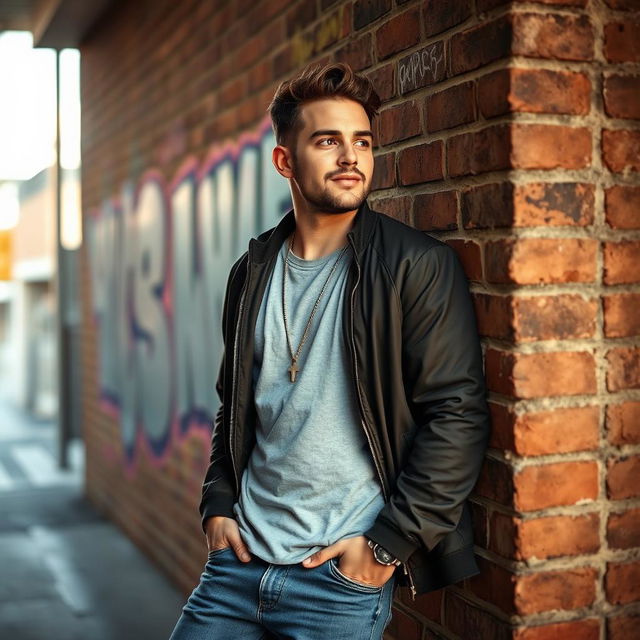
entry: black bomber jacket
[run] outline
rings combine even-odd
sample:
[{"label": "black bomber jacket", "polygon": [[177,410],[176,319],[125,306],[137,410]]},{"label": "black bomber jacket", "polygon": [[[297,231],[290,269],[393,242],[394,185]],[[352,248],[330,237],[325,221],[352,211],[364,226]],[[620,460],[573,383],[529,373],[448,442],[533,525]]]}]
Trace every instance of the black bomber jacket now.
[{"label": "black bomber jacket", "polygon": [[[358,211],[348,237],[352,258],[346,289],[342,327],[349,350],[353,381],[361,418],[386,504],[365,535],[382,546],[404,563],[398,568],[400,584],[410,585],[413,594],[434,590],[478,573],[474,553],[471,515],[467,498],[477,479],[489,437],[489,422],[481,350],[467,280],[454,251],[445,243],[369,208],[365,200]],[[241,478],[255,442],[255,412],[252,383],[255,326],[260,304],[279,249],[296,225],[293,211],[289,211],[276,227],[251,240],[247,251],[233,266],[228,279],[223,312],[224,353],[216,386],[221,402],[214,424],[210,462],[203,485],[200,507],[202,522],[216,514],[234,518],[233,505],[237,500]]]}]

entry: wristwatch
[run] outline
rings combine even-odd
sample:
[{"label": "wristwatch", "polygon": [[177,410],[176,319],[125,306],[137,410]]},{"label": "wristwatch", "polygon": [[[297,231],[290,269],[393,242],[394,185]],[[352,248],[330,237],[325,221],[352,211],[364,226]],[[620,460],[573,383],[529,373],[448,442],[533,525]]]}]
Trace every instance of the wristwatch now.
[{"label": "wristwatch", "polygon": [[368,539],[368,546],[372,549],[375,560],[379,563],[385,566],[401,566],[401,561],[396,558],[384,548],[377,543],[372,540]]}]

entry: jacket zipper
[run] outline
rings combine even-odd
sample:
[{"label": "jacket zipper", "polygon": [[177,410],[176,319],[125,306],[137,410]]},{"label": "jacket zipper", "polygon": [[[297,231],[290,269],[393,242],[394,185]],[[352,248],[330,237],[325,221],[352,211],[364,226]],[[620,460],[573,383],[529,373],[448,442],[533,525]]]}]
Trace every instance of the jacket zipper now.
[{"label": "jacket zipper", "polygon": [[249,281],[250,272],[248,259],[247,261],[247,275],[241,295],[235,331],[232,369],[233,373],[232,378],[232,399],[230,411],[229,428],[229,448],[231,465],[234,478],[236,495],[238,494],[240,485],[236,465],[234,454],[234,420],[237,409],[237,358],[239,346],[239,334]]},{"label": "jacket zipper", "polygon": [[[357,278],[355,283],[351,292],[351,333],[352,352],[356,389],[360,408],[361,418],[361,423],[368,441],[369,446],[379,479],[381,486],[385,502],[388,502],[389,498],[380,464],[374,448],[372,438],[364,417],[363,403],[360,390],[356,352],[354,333],[354,297],[361,278],[361,270],[355,247],[351,238],[348,238],[354,254],[354,258],[357,268]],[[411,573],[407,563],[403,561],[402,565],[404,573],[407,577],[409,582],[412,600],[415,601],[416,592]]]}]

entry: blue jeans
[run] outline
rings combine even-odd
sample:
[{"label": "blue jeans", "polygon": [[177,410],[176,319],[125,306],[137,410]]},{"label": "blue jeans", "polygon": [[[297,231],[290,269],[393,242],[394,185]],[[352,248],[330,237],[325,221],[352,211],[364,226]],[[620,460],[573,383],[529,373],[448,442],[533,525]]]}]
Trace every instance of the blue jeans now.
[{"label": "blue jeans", "polygon": [[184,607],[170,640],[260,640],[270,638],[286,640],[380,640],[391,617],[395,575],[382,587],[369,586],[352,580],[339,572],[337,558],[333,558],[315,568],[307,569],[298,564],[284,565],[269,564],[254,556],[249,563],[240,563],[231,547],[210,552],[199,585],[195,588]]}]

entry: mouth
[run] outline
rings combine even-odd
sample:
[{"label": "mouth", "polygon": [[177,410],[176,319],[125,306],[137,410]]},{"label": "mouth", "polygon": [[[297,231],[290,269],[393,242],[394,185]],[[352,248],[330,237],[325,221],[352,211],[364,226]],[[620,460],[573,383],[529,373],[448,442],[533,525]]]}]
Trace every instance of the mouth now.
[{"label": "mouth", "polygon": [[360,182],[361,182],[361,178],[357,175],[353,174],[345,174],[347,175],[342,175],[332,178],[332,181],[336,182],[341,185],[347,187],[354,186]]}]

